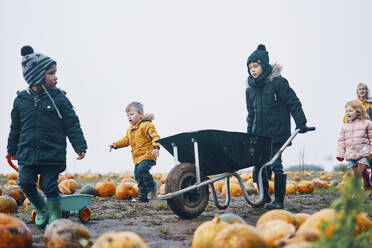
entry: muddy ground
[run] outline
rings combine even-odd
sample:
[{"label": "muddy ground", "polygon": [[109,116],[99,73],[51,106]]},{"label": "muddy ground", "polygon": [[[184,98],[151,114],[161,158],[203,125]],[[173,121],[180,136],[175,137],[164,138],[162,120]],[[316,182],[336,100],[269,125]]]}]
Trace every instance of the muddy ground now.
[{"label": "muddy ground", "polygon": [[[205,211],[199,216],[191,220],[184,220],[175,215],[168,207],[166,201],[158,200],[153,200],[148,203],[135,203],[123,200],[119,201],[114,198],[93,198],[91,207],[92,215],[90,221],[84,224],[90,231],[93,241],[102,234],[109,231],[130,230],[140,234],[151,248],[170,247],[191,247],[191,242],[194,231],[202,222],[212,219],[216,212],[220,214],[229,212],[237,214],[245,219],[247,223],[254,225],[259,217],[268,210],[251,208],[245,201],[243,197],[232,197],[230,207],[224,211],[217,210],[211,198]],[[324,194],[294,195],[286,197],[286,209],[294,213],[301,212],[310,214],[320,209],[329,207],[330,203],[337,195],[336,193],[322,193]],[[33,241],[33,247],[38,248],[44,247],[43,231],[38,228],[31,222],[29,213],[24,213],[22,208],[20,207],[16,215],[24,221],[32,231]],[[75,221],[79,221],[78,212],[71,212],[69,219]],[[221,203],[224,199],[220,196]]]}]

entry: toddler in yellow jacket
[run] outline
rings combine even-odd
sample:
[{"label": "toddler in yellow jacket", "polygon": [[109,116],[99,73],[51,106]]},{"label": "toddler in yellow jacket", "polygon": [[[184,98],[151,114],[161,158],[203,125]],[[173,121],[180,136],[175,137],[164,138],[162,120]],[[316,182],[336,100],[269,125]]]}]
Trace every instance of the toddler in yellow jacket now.
[{"label": "toddler in yellow jacket", "polygon": [[155,117],[151,114],[144,114],[143,105],[138,102],[132,102],[125,108],[130,125],[126,132],[126,136],[123,138],[109,145],[109,150],[125,147],[130,145],[131,147],[132,158],[135,165],[134,173],[136,182],[137,181],[140,194],[137,198],[133,199],[133,201],[140,202],[147,202],[155,196],[157,187],[155,182],[150,172],[151,167],[156,164],[156,160],[159,155],[160,144],[155,142],[161,138],[158,134],[152,121]]}]

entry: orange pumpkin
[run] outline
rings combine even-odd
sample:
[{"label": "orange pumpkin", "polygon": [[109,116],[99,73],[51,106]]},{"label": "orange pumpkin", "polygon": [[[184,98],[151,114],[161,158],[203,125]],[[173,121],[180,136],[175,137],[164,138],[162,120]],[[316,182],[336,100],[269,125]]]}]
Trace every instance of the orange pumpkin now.
[{"label": "orange pumpkin", "polygon": [[20,204],[22,204],[25,198],[26,198],[20,186],[16,185],[12,185],[10,186],[9,186],[4,190],[3,195],[7,195],[12,197],[14,199]]},{"label": "orange pumpkin", "polygon": [[293,183],[287,183],[286,186],[286,195],[295,194],[296,192],[296,185]]},{"label": "orange pumpkin", "polygon": [[10,180],[17,180],[18,178],[18,173],[10,173],[7,175],[7,179]]},{"label": "orange pumpkin", "polygon": [[299,176],[297,175],[293,177],[293,180],[296,181],[300,181],[301,180]]},{"label": "orange pumpkin", "polygon": [[308,218],[310,215],[306,213],[296,213],[294,214],[298,221],[299,221],[299,225],[303,224]]},{"label": "orange pumpkin", "polygon": [[225,183],[224,181],[220,180],[213,183],[213,184],[216,191],[217,192],[222,192],[222,188],[224,187]]},{"label": "orange pumpkin", "polygon": [[309,181],[302,181],[297,184],[297,190],[302,194],[308,194],[313,192],[314,188],[313,184]]},{"label": "orange pumpkin", "polygon": [[287,240],[295,233],[296,229],[292,224],[290,224],[283,220],[273,220],[265,223],[259,226],[257,229],[260,234],[266,242],[270,247],[280,247],[280,243],[286,240]]},{"label": "orange pumpkin", "polygon": [[59,219],[54,221],[49,225],[44,234],[44,243],[46,248],[62,248],[69,247],[73,248],[90,247],[92,243],[90,233],[88,229],[83,224],[66,219]]},{"label": "orange pumpkin", "polygon": [[135,194],[135,190],[132,184],[128,183],[120,183],[116,188],[115,196],[117,200],[120,200],[132,198]]},{"label": "orange pumpkin", "polygon": [[92,247],[93,248],[148,248],[148,246],[144,240],[137,234],[131,231],[121,231],[119,232],[108,232],[104,233],[100,236],[97,239],[94,243]]},{"label": "orange pumpkin", "polygon": [[63,194],[67,195],[71,194],[71,192],[68,187],[64,184],[59,183],[58,186],[60,193]]},{"label": "orange pumpkin", "polygon": [[[231,183],[230,186],[230,192],[231,196],[242,196],[243,193],[242,192],[240,185],[236,183]],[[222,189],[222,192],[223,196],[226,196],[226,188],[227,188],[225,184]]]},{"label": "orange pumpkin", "polygon": [[73,179],[64,179],[66,180],[62,180],[59,184],[59,185],[63,185],[67,188],[70,193],[70,194],[74,194],[75,193],[77,188],[77,184],[75,180]]},{"label": "orange pumpkin", "polygon": [[11,197],[6,195],[2,195],[1,197],[0,195],[0,213],[13,213],[17,211],[17,204],[16,200],[15,200]]},{"label": "orange pumpkin", "polygon": [[218,248],[267,248],[269,247],[254,227],[247,224],[236,223],[238,224],[231,224],[222,229],[216,236],[211,247]]},{"label": "orange pumpkin", "polygon": [[220,231],[225,227],[229,225],[227,222],[221,221],[220,222],[220,217],[217,213],[214,218],[213,220],[202,223],[195,231],[193,235],[192,242],[192,248],[205,248],[212,247],[213,242],[215,238],[219,231]]},{"label": "orange pumpkin", "polygon": [[17,184],[16,180],[11,179],[7,181],[7,186],[13,185],[17,185]]},{"label": "orange pumpkin", "polygon": [[274,182],[273,181],[269,181],[269,189],[268,190],[270,195],[272,195],[273,194],[275,190],[274,186]]},{"label": "orange pumpkin", "polygon": [[168,175],[167,174],[163,174],[162,178],[161,176],[160,182],[164,184],[166,181]]},{"label": "orange pumpkin", "polygon": [[[333,209],[323,209],[317,212],[316,212],[309,217],[307,219],[299,228],[297,232],[297,234],[301,234],[308,231],[314,231],[319,233],[319,236],[322,230],[321,227],[325,222],[330,222],[334,220],[335,216],[335,210]],[[324,235],[327,237],[331,236],[334,232],[335,231],[335,227],[332,223],[325,228]]]},{"label": "orange pumpkin", "polygon": [[96,184],[95,188],[97,192],[97,195],[101,197],[110,197],[114,195],[115,195],[116,190],[116,186],[115,182],[111,181],[110,179],[106,179],[106,180],[99,182]]},{"label": "orange pumpkin", "polygon": [[165,184],[162,184],[159,189],[159,194],[165,194],[165,188],[166,188]]},{"label": "orange pumpkin", "polygon": [[32,248],[32,235],[30,230],[23,221],[11,215],[5,214],[0,213],[0,247],[5,248]]},{"label": "orange pumpkin", "polygon": [[285,221],[290,224],[294,225],[296,228],[298,227],[300,223],[299,222],[295,215],[288,211],[280,209],[274,209],[276,210],[272,210],[268,211],[262,215],[261,215],[256,224],[256,227],[258,227],[263,224],[269,221],[276,220],[281,220]]}]

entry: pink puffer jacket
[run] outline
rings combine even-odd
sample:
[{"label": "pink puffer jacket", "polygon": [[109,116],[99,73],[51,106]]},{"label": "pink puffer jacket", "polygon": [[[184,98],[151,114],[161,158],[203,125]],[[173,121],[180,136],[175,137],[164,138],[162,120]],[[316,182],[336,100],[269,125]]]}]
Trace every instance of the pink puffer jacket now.
[{"label": "pink puffer jacket", "polygon": [[339,136],[337,148],[337,152],[336,156],[342,158],[346,158],[346,160],[353,160],[361,158],[370,156],[372,153],[371,149],[372,135],[372,121],[367,120],[363,121],[358,119],[352,122],[346,123],[342,126]]}]

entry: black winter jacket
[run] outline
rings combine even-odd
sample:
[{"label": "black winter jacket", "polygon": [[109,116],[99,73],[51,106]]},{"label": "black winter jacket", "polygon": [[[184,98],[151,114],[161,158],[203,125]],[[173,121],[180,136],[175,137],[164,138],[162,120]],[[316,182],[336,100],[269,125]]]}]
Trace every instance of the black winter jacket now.
[{"label": "black winter jacket", "polygon": [[76,153],[77,152],[86,152],[87,146],[80,124],[79,120],[69,100],[61,90],[57,89],[48,90],[62,116],[62,120],[58,115],[56,110],[53,105],[51,100],[44,91],[35,92],[29,89],[17,93],[11,113],[11,124],[7,149],[9,154],[13,155],[15,154],[19,164],[26,165],[47,165],[66,166],[66,137],[68,137]]},{"label": "black winter jacket", "polygon": [[302,126],[307,123],[300,101],[290,86],[285,78],[280,75],[282,67],[274,63],[271,73],[261,85],[249,85],[246,91],[246,101],[248,113],[247,123],[248,121],[247,132],[250,134],[269,136],[273,138],[273,143],[284,143],[289,137],[291,133],[291,127],[290,116],[292,115],[297,126]]}]

